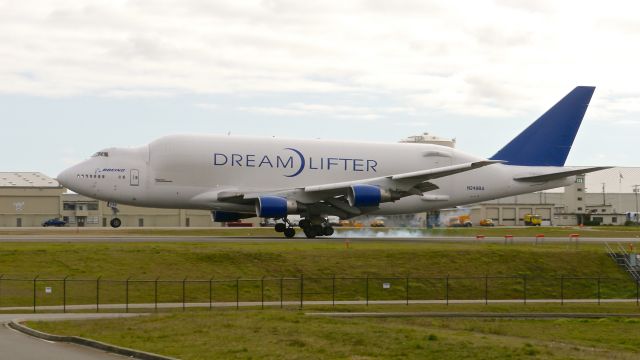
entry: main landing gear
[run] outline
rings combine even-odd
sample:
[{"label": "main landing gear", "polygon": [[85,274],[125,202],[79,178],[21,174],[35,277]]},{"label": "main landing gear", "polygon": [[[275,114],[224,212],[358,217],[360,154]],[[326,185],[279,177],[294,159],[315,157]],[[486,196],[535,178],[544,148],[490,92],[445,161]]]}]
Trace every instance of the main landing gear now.
[{"label": "main landing gear", "polygon": [[[303,231],[306,237],[311,239],[320,236],[329,236],[333,235],[334,231],[333,227],[329,224],[328,219],[319,217],[310,219],[306,218],[300,220],[298,225]],[[284,233],[285,237],[292,238],[295,236],[296,232],[292,224],[287,218],[283,218],[284,223],[276,223],[274,227],[276,232]]]},{"label": "main landing gear", "polygon": [[[312,220],[320,220],[318,221],[312,221],[309,219],[303,219],[299,221],[299,226],[303,231],[306,237],[311,239],[317,236],[329,236],[333,235],[334,231],[333,227],[331,226],[326,218],[321,218]],[[313,223],[318,222],[320,223]]]},{"label": "main landing gear", "polygon": [[120,219],[117,216],[117,215],[119,211],[117,207],[117,203],[113,202],[108,202],[107,205],[112,210],[112,214],[114,217],[110,222],[111,227],[116,228],[120,227],[122,223]]},{"label": "main landing gear", "polygon": [[282,219],[286,222],[282,223],[276,223],[274,228],[276,232],[280,232],[284,233],[285,237],[289,238],[293,238],[294,237],[296,232],[289,220],[286,218]]}]

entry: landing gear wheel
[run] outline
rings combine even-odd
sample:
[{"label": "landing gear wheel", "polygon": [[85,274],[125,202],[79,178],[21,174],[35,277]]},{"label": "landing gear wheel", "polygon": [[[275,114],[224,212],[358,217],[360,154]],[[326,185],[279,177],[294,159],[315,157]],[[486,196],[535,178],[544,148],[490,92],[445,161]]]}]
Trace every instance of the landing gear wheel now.
[{"label": "landing gear wheel", "polygon": [[111,227],[116,228],[120,227],[122,223],[120,219],[119,218],[115,218],[110,221],[110,223]]},{"label": "landing gear wheel", "polygon": [[334,231],[333,227],[329,226],[327,226],[323,228],[323,235],[325,236],[329,236],[333,235]]},{"label": "landing gear wheel", "polygon": [[283,231],[286,238],[292,238],[294,237],[296,232],[294,228],[290,227],[288,228],[287,228]]},{"label": "landing gear wheel", "polygon": [[310,226],[303,229],[304,233],[307,238],[312,239],[316,237],[317,235],[317,234],[313,228],[314,227]]},{"label": "landing gear wheel", "polygon": [[301,219],[299,222],[298,226],[303,229],[304,229],[310,226],[311,224],[309,220],[307,219]]},{"label": "landing gear wheel", "polygon": [[285,232],[287,228],[285,223],[276,223],[274,227],[275,231],[278,232]]}]

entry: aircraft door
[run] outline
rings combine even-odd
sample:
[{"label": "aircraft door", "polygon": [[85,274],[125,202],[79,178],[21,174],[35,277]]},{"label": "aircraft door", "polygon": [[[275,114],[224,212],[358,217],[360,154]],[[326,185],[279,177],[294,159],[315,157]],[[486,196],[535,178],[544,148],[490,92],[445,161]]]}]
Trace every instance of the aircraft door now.
[{"label": "aircraft door", "polygon": [[138,186],[139,184],[139,170],[137,169],[131,169],[130,172],[130,185],[133,186]]}]

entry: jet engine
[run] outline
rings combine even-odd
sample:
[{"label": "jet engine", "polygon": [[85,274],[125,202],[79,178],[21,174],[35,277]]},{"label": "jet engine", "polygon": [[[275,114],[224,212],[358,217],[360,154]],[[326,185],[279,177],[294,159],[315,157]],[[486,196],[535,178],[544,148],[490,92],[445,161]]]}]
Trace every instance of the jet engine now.
[{"label": "jet engine", "polygon": [[392,191],[381,188],[377,186],[364,184],[352,185],[349,189],[347,197],[350,206],[359,207],[377,207],[380,203],[398,200],[401,196],[396,196]]},{"label": "jet engine", "polygon": [[256,213],[258,217],[269,218],[282,218],[287,216],[288,214],[297,212],[298,209],[297,202],[282,197],[276,196],[260,196],[256,203]]}]

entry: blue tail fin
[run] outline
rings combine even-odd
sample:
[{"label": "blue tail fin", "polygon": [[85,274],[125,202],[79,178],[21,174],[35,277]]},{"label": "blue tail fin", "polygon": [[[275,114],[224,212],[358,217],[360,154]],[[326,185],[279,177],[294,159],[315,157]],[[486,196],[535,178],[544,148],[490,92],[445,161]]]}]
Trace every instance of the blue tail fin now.
[{"label": "blue tail fin", "polygon": [[578,86],[552,107],[533,123],[494,155],[490,160],[502,160],[511,165],[536,166],[563,166],[565,162],[594,91],[595,87]]}]

